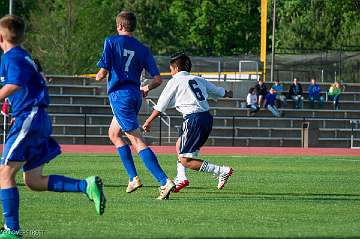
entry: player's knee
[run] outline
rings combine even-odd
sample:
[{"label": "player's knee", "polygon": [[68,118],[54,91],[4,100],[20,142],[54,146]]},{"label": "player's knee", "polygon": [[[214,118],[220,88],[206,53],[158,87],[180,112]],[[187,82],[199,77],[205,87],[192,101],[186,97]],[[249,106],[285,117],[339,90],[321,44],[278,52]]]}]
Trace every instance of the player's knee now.
[{"label": "player's knee", "polygon": [[179,158],[179,159],[181,163],[184,167],[189,168],[191,159],[185,158],[181,157],[183,158]]},{"label": "player's knee", "polygon": [[40,184],[40,180],[42,180],[42,178],[38,177],[24,176],[24,182],[26,186],[30,189],[34,191],[41,191]]},{"label": "player's knee", "polygon": [[117,141],[119,138],[120,137],[119,134],[110,128],[108,131],[108,136],[109,138],[113,143]]}]

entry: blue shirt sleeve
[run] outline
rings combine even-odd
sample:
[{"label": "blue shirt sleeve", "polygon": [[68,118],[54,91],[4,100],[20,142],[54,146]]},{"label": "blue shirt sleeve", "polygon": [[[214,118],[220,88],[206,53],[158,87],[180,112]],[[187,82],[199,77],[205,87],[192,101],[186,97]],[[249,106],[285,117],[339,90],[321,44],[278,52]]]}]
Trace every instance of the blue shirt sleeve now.
[{"label": "blue shirt sleeve", "polygon": [[21,67],[21,64],[15,60],[11,61],[9,61],[9,63],[7,73],[7,79],[5,83],[6,84],[12,84],[21,86],[26,85],[27,82],[29,78],[29,72],[27,72],[25,67]]},{"label": "blue shirt sleeve", "polygon": [[145,70],[153,77],[159,75],[160,75],[160,73],[155,61],[155,60],[149,49],[147,49],[146,58],[145,66]]},{"label": "blue shirt sleeve", "polygon": [[102,56],[97,65],[99,68],[103,68],[109,71],[111,70],[111,56],[112,54],[110,42],[108,38],[104,40],[104,48]]}]

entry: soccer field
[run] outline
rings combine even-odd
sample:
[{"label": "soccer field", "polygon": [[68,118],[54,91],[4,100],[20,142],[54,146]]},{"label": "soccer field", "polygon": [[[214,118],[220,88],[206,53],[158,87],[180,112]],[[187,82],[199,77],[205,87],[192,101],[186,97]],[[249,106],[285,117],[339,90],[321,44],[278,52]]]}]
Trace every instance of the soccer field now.
[{"label": "soccer field", "polygon": [[[23,186],[21,177],[19,177],[21,201],[21,226],[28,238],[202,238],[356,238],[360,238],[360,157],[305,157],[291,156],[287,157],[215,156],[205,156],[209,161],[232,166],[236,171],[223,191],[216,189],[217,182],[211,175],[194,172],[189,172],[190,187],[177,194],[173,193],[170,200],[164,201],[154,200],[158,195],[158,185],[144,167],[138,157],[135,158],[139,173],[145,186],[132,194],[125,193],[127,178],[122,165],[115,155],[74,155],[64,154],[45,167],[45,172],[50,174],[54,173],[77,177],[85,177],[89,175],[98,175],[103,178],[107,200],[107,207],[104,216],[97,216],[93,204],[83,195],[73,193],[31,192]],[[174,155],[160,155],[159,160],[169,176],[173,177],[176,170],[176,159]]]}]

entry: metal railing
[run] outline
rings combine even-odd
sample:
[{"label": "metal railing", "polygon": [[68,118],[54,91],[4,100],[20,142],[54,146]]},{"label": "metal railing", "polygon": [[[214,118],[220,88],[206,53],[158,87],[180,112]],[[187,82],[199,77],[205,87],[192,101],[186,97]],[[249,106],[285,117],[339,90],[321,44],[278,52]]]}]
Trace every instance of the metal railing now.
[{"label": "metal railing", "polygon": [[[172,142],[171,141],[171,118],[165,113],[161,113],[160,118],[160,123],[161,121],[167,126],[168,130],[168,143]],[[157,104],[151,99],[147,98],[146,100],[147,106],[147,113],[150,113],[150,109]],[[161,122],[159,126],[161,130],[161,126],[162,128]],[[160,132],[160,136],[161,138],[161,134]],[[161,140],[160,141],[161,143]]]}]

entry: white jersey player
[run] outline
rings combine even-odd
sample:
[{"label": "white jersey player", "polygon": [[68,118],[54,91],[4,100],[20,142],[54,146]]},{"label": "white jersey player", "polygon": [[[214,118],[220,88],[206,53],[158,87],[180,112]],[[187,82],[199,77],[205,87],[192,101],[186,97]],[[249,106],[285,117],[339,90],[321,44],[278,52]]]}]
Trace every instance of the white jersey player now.
[{"label": "white jersey player", "polygon": [[175,192],[179,191],[190,184],[186,176],[185,168],[189,168],[198,171],[212,173],[218,176],[218,189],[222,189],[227,182],[228,178],[232,175],[233,170],[229,167],[215,165],[197,158],[200,149],[205,143],[212,129],[213,118],[209,111],[208,97],[211,96],[214,98],[225,97],[232,97],[232,92],[216,86],[203,78],[196,76],[190,74],[192,64],[190,58],[183,53],[173,56],[170,62],[170,69],[173,77],[168,83],[161,94],[153,112],[146,121],[143,126],[144,131],[148,131],[153,120],[168,108],[174,107],[182,114],[184,119],[179,138],[176,145],[178,155],[177,172],[177,176],[175,180],[176,187]]}]

